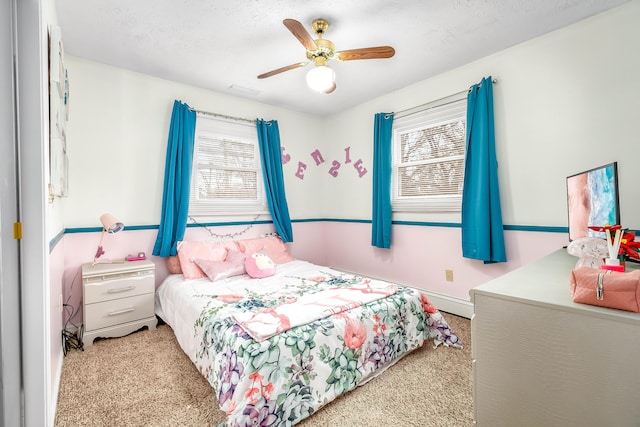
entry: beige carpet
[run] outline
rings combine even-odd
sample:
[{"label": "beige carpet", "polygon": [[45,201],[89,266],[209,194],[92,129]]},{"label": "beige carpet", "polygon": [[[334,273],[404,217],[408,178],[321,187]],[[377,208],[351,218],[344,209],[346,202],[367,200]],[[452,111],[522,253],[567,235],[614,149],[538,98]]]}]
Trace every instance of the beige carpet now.
[{"label": "beige carpet", "polygon": [[[84,351],[73,350],[64,358],[59,392],[55,426],[212,426],[224,421],[224,413],[218,409],[214,391],[180,348],[171,329],[165,324],[152,331],[143,330],[121,338],[96,340],[93,346]],[[341,397],[298,425],[302,427],[357,426],[427,426],[466,427],[472,425],[473,408],[472,401],[470,323],[467,319],[443,313],[453,330],[458,334],[465,346],[463,350],[441,347],[434,349],[429,343],[405,357],[379,377]]]}]

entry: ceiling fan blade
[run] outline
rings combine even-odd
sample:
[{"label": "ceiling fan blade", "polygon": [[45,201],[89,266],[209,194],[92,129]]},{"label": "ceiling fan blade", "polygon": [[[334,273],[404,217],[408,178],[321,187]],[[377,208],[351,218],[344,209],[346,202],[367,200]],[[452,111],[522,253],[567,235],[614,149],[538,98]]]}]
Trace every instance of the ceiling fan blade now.
[{"label": "ceiling fan blade", "polygon": [[257,76],[258,79],[262,79],[270,77],[286,71],[306,66],[309,62],[300,62],[276,69],[266,73]]},{"label": "ceiling fan blade", "polygon": [[314,51],[318,49],[318,48],[314,40],[304,27],[300,22],[293,19],[284,19],[283,23],[289,30],[301,43],[307,50]]},{"label": "ceiling fan blade", "polygon": [[395,52],[394,48],[389,46],[379,46],[375,47],[365,48],[346,50],[335,53],[335,58],[342,61],[353,60],[373,59],[384,58],[390,58],[394,56]]},{"label": "ceiling fan blade", "polygon": [[325,94],[329,94],[333,92],[334,90],[335,92],[336,86],[335,81],[332,86],[328,89],[324,91]]}]

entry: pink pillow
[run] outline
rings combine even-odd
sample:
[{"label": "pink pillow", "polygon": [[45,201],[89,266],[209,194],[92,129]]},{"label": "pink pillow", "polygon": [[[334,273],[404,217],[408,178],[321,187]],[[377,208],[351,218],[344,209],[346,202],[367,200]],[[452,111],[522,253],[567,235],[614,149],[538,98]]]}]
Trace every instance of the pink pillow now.
[{"label": "pink pillow", "polygon": [[236,241],[238,248],[244,253],[248,255],[253,253],[260,252],[267,254],[276,264],[281,264],[295,260],[290,255],[284,243],[279,237],[270,236],[268,237],[264,237],[252,239],[245,239]]},{"label": "pink pillow", "polygon": [[276,270],[276,266],[269,256],[263,253],[254,253],[254,254],[246,256],[244,263],[245,268],[250,277],[255,278],[262,278],[271,276],[275,274]]},{"label": "pink pillow", "polygon": [[208,278],[212,281],[243,274],[246,272],[244,262],[246,255],[238,251],[229,250],[226,259],[223,261],[215,261],[203,259],[195,259],[196,265],[205,273]]},{"label": "pink pillow", "polygon": [[180,266],[180,262],[178,256],[169,256],[167,259],[167,265],[168,269],[171,274],[183,274],[182,270]]},{"label": "pink pillow", "polygon": [[177,245],[178,256],[180,261],[180,265],[185,279],[194,279],[206,277],[204,273],[195,263],[195,259],[203,259],[213,261],[224,261],[227,255],[227,248],[224,243],[215,242],[180,241]]}]

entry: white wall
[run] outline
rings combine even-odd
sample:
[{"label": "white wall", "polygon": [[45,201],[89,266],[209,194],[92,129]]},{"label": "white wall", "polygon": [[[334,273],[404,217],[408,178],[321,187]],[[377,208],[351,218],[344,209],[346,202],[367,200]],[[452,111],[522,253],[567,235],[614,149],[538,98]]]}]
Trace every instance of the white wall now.
[{"label": "white wall", "polygon": [[[346,145],[363,155],[369,165],[372,160],[373,116],[376,112],[402,111],[465,90],[489,74],[499,81],[494,86],[496,141],[504,224],[567,227],[566,179],[568,175],[613,161],[618,161],[620,183],[621,217],[624,226],[640,230],[640,169],[637,164],[640,147],[637,136],[637,119],[640,106],[640,56],[637,52],[640,39],[640,1],[634,1],[620,7],[474,62],[340,113],[328,119],[329,138],[336,150]],[[339,218],[371,218],[371,173],[362,180],[330,181],[328,192],[336,195],[329,216]],[[425,221],[449,220],[459,223],[459,215],[395,215],[393,219],[411,219]]]},{"label": "white wall", "polygon": [[[143,75],[67,56],[71,79],[71,116],[68,130],[70,149],[70,196],[65,207],[65,227],[96,226],[101,212],[111,211],[129,224],[158,224],[166,142],[173,99],[180,99],[199,109],[247,118],[262,117],[279,121],[283,145],[292,160],[283,166],[292,219],[325,218],[371,219],[371,197],[373,114],[382,111],[401,111],[464,90],[489,74],[499,81],[494,86],[496,134],[504,223],[510,225],[567,226],[565,177],[574,173],[612,161],[618,161],[623,225],[640,229],[640,199],[635,197],[640,171],[633,159],[640,149],[635,142],[634,122],[640,82],[636,77],[640,64],[640,55],[634,54],[639,36],[634,26],[640,19],[640,2],[635,1],[612,10],[327,118],[318,118]],[[393,219],[459,222],[459,215],[425,214],[399,215]],[[352,165],[359,158],[368,172],[361,178]],[[328,172],[334,159],[342,164],[337,177],[332,177]],[[319,148],[325,162],[317,166],[310,153]],[[298,161],[307,164],[303,179],[297,178]],[[345,164],[345,150],[349,146],[352,164]]]},{"label": "white wall", "polygon": [[[306,156],[306,147],[315,146],[322,135],[314,132],[320,120],[314,117],[149,76],[77,58],[67,56],[70,79],[70,117],[67,129],[70,167],[69,176],[70,195],[65,201],[65,227],[99,227],[99,216],[106,211],[112,213],[127,225],[157,225],[160,218],[167,139],[173,103],[176,99],[185,102],[195,109],[249,119],[278,120],[282,145],[296,158]],[[315,216],[321,201],[315,189],[320,185],[311,173],[302,181],[291,173],[286,173],[285,182],[291,217],[306,218]]]}]

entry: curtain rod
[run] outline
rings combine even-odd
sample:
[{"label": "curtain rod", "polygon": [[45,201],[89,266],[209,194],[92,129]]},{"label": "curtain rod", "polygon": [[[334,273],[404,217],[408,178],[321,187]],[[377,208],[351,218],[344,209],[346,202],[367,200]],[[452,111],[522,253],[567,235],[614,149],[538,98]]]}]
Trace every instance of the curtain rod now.
[{"label": "curtain rod", "polygon": [[212,116],[231,120],[247,122],[253,124],[255,124],[255,120],[248,119],[244,118],[225,115],[216,113],[199,110],[192,108],[190,109],[198,114]]},{"label": "curtain rod", "polygon": [[[444,97],[439,98],[420,105],[396,112],[394,112],[394,117],[399,118],[404,116],[413,114],[417,112],[421,111],[427,106],[442,100],[460,95],[466,92],[467,94],[471,88],[469,88]],[[499,80],[495,79],[492,79],[492,83],[497,84]]]}]

